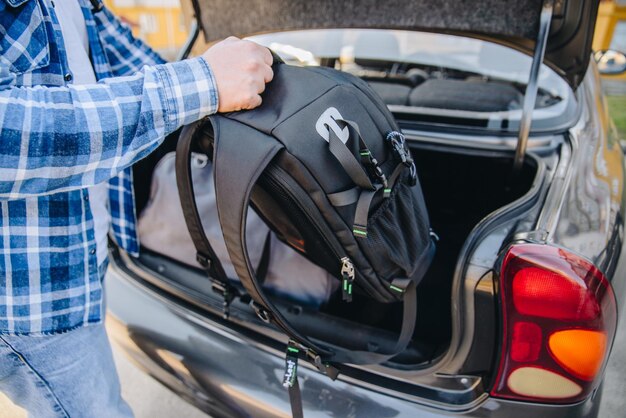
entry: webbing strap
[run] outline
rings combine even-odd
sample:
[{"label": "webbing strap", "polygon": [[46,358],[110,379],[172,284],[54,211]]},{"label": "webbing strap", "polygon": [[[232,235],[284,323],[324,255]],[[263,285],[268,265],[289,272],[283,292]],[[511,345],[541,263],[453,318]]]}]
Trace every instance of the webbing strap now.
[{"label": "webbing strap", "polygon": [[353,225],[353,234],[358,238],[367,238],[367,230],[369,211],[372,201],[375,195],[382,187],[382,185],[377,184],[375,190],[363,190],[360,195],[356,207]]},{"label": "webbing strap", "polygon": [[289,387],[288,390],[289,397],[292,414],[292,418],[304,418],[301,391],[298,379],[296,378],[294,385]]},{"label": "webbing strap", "polygon": [[327,195],[328,198],[331,204],[336,207],[346,206],[354,203],[358,201],[360,194],[360,189],[357,187],[356,187],[343,191],[334,193]]},{"label": "webbing strap", "polygon": [[[366,171],[344,142],[343,143],[334,131],[335,130],[329,129],[329,150],[338,161],[356,185],[364,189],[375,189]],[[351,125],[347,126],[350,131],[355,131]]]},{"label": "webbing strap", "polygon": [[388,179],[390,188],[394,188],[393,187],[402,173],[406,167],[405,165],[401,164],[399,164],[394,170]]}]

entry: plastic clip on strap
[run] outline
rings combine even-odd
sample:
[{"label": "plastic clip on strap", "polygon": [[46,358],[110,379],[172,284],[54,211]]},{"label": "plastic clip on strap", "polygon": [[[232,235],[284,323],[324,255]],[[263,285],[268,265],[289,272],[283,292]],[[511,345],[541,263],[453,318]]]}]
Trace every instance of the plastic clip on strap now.
[{"label": "plastic clip on strap", "polygon": [[360,150],[361,161],[363,165],[369,168],[370,172],[383,186],[385,193],[384,197],[386,198],[389,197],[391,190],[389,187],[387,179],[380,166],[377,159],[373,155],[369,149],[365,147]]},{"label": "plastic clip on strap", "polygon": [[[415,186],[417,182],[417,175],[415,163],[407,146],[405,137],[401,132],[393,131],[386,136],[386,140],[390,142],[393,149],[400,159],[403,165],[410,168],[410,186]],[[399,174],[394,172],[392,175],[395,181]]]},{"label": "plastic clip on strap", "polygon": [[328,363],[324,363],[321,357],[312,350],[308,349],[306,351],[306,357],[307,361],[316,367],[319,372],[334,381],[336,380],[339,374],[339,370],[333,366]]},{"label": "plastic clip on strap", "polygon": [[196,259],[201,266],[208,272],[212,290],[222,296],[223,304],[222,313],[224,319],[228,319],[230,314],[230,305],[235,297],[238,293],[237,289],[233,287],[230,283],[215,278],[211,258],[198,252],[196,255]]}]

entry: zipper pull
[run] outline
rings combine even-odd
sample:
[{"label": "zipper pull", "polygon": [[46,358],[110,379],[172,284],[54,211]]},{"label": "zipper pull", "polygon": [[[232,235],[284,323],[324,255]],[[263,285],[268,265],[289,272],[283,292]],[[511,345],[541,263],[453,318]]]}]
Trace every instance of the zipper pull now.
[{"label": "zipper pull", "polygon": [[341,259],[342,265],[341,269],[342,283],[342,300],[347,302],[351,302],[352,300],[353,283],[355,278],[354,265],[348,257],[344,257]]}]

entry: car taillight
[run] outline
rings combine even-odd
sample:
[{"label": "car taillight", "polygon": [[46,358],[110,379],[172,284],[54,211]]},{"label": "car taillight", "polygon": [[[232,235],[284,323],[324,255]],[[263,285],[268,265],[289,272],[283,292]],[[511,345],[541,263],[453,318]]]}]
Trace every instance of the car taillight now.
[{"label": "car taillight", "polygon": [[609,283],[602,273],[588,261],[564,250],[546,245],[529,244],[511,246],[503,259],[500,275],[500,291],[503,320],[503,341],[498,372],[491,395],[497,397],[538,402],[569,403],[582,400],[594,390],[607,359],[615,332],[617,316],[615,296]]}]

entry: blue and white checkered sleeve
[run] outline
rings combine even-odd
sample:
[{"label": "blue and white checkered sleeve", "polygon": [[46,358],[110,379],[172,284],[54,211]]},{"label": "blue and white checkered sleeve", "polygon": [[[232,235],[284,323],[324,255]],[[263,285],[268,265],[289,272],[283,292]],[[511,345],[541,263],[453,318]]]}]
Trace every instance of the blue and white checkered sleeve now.
[{"label": "blue and white checkered sleeve", "polygon": [[123,23],[112,13],[105,6],[101,11],[94,13],[94,17],[98,31],[99,36],[112,71],[113,75],[118,76],[130,75],[141,70],[144,65],[156,65],[166,63],[163,59],[145,43],[141,40],[134,37],[129,26]]},{"label": "blue and white checkered sleeve", "polygon": [[0,89],[0,199],[15,199],[91,186],[113,177],[155,149],[168,134],[217,110],[218,102],[216,83],[211,70],[203,58],[199,57],[174,63],[146,67],[132,76],[108,78],[96,84],[61,87],[11,87]]}]

